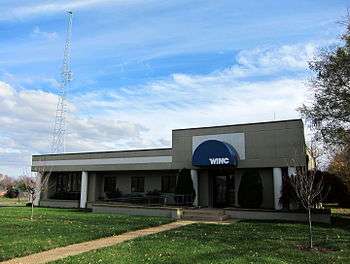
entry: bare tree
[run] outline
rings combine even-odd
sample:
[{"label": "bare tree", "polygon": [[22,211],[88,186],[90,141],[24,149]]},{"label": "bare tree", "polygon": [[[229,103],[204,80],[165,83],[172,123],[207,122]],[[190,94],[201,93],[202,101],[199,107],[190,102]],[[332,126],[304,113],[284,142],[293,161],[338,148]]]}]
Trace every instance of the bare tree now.
[{"label": "bare tree", "polygon": [[30,175],[31,176],[25,175],[19,179],[19,184],[23,190],[24,189],[28,194],[29,201],[31,204],[31,220],[33,220],[34,212],[34,202],[36,191],[36,187],[35,178]]},{"label": "bare tree", "polygon": [[31,204],[31,215],[30,219],[33,220],[34,214],[34,206],[38,205],[41,194],[41,192],[46,191],[48,191],[49,186],[48,186],[50,174],[51,174],[51,170],[50,170],[46,167],[40,161],[36,164],[40,164],[36,166],[36,172],[32,172],[31,170],[27,171],[21,178],[20,180],[21,184],[28,193],[29,197],[29,200]]},{"label": "bare tree", "polygon": [[15,185],[14,179],[6,175],[0,174],[0,191],[3,190],[7,190],[11,188]]},{"label": "bare tree", "polygon": [[322,178],[317,177],[317,163],[316,158],[320,156],[314,145],[311,144],[307,152],[311,160],[312,168],[308,169],[304,166],[299,166],[293,165],[296,169],[294,174],[290,176],[290,181],[295,191],[296,195],[302,206],[306,209],[308,214],[309,234],[309,247],[313,248],[312,220],[311,215],[311,211],[314,206],[322,200],[323,181]]}]

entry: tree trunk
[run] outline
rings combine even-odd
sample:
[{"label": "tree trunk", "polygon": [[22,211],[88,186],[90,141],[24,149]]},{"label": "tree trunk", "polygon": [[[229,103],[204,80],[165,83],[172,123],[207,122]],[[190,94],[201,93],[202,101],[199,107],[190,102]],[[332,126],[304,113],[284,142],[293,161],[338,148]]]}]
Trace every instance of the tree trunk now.
[{"label": "tree trunk", "polygon": [[312,228],[311,212],[311,208],[309,206],[308,210],[308,214],[309,230],[309,246],[311,250],[313,247],[313,243]]},{"label": "tree trunk", "polygon": [[33,220],[34,211],[34,207],[33,194],[31,197],[31,220]]}]

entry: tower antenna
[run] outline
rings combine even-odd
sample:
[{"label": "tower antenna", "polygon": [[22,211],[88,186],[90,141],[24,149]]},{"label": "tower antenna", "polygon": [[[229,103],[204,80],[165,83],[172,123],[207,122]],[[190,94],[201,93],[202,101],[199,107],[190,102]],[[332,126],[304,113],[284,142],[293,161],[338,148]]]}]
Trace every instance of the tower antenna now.
[{"label": "tower antenna", "polygon": [[65,43],[64,52],[63,62],[61,74],[61,80],[59,90],[58,99],[55,116],[54,127],[52,132],[52,136],[50,148],[51,153],[65,153],[65,140],[66,124],[66,120],[65,115],[67,110],[66,103],[66,91],[70,84],[72,80],[71,61],[71,46],[72,24],[73,14],[70,10],[67,13],[67,24],[66,39]]}]

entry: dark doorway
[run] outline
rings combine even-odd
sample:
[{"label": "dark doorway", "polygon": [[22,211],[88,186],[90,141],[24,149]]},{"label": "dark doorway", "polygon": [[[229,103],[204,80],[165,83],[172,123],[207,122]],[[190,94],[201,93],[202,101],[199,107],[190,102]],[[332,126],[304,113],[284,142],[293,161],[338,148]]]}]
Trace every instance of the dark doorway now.
[{"label": "dark doorway", "polygon": [[233,207],[235,204],[235,181],[234,172],[230,171],[213,171],[210,173],[213,180],[213,207],[221,208],[224,207]]}]

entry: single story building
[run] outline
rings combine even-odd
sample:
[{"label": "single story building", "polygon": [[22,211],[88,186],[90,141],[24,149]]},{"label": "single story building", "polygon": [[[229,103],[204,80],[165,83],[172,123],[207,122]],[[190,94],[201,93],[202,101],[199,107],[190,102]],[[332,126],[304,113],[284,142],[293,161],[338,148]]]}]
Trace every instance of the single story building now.
[{"label": "single story building", "polygon": [[[276,121],[172,130],[172,148],[150,149],[119,151],[89,152],[39,155],[32,155],[32,170],[42,173],[45,171],[47,180],[40,196],[40,205],[46,206],[91,208],[97,204],[119,204],[178,207],[238,208],[247,206],[257,208],[277,210],[282,208],[279,202],[282,185],[282,176],[294,173],[297,166],[307,166],[307,157],[305,147],[304,129],[302,119]],[[254,196],[257,201],[246,202]]]}]

